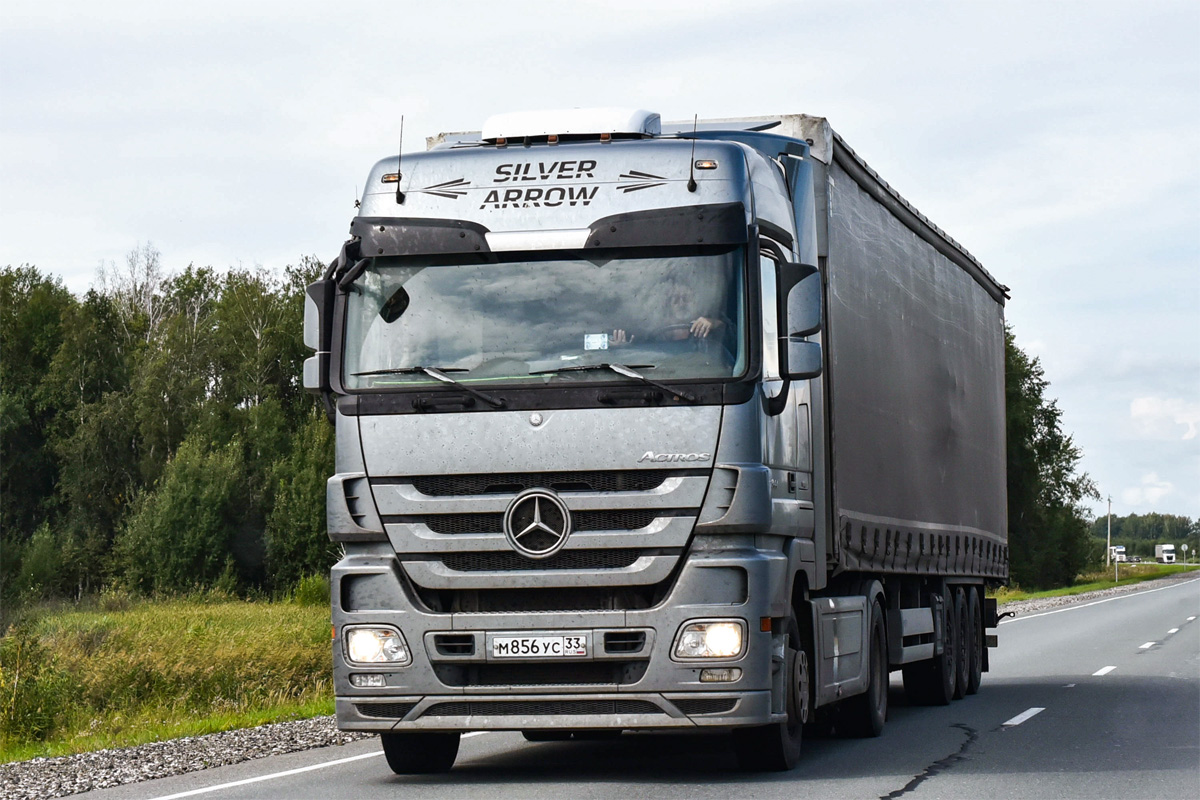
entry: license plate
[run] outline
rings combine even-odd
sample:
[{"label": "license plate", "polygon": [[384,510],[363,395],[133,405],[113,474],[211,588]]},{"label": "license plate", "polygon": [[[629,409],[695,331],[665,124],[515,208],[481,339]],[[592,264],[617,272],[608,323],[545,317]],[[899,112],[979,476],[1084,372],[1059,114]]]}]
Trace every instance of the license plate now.
[{"label": "license plate", "polygon": [[492,639],[492,658],[551,658],[584,657],[588,655],[587,637],[579,635],[565,635],[561,636],[497,636]]}]

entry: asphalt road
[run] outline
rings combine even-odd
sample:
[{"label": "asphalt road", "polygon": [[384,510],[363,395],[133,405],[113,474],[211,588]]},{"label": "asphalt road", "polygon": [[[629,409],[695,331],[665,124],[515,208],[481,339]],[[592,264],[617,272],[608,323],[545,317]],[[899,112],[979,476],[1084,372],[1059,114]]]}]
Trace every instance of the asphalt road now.
[{"label": "asphalt road", "polygon": [[812,797],[829,798],[1196,798],[1200,793],[1200,582],[1194,580],[1004,621],[998,631],[1001,640],[979,694],[940,708],[906,707],[898,673],[893,675],[890,718],[880,739],[809,739],[799,768],[783,774],[748,774],[738,771],[724,736],[629,734],[610,742],[528,743],[516,733],[478,733],[465,736],[455,768],[448,775],[397,777],[390,772],[374,739],[80,795],[105,800],[186,798],[424,798],[642,798]]}]

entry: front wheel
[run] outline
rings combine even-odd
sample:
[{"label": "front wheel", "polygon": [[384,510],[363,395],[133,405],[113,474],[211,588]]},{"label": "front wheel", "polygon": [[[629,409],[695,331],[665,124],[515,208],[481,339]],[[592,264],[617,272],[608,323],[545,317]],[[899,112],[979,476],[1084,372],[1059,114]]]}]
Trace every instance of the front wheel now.
[{"label": "front wheel", "polygon": [[733,731],[734,748],[740,767],[747,771],[785,771],[793,769],[799,761],[804,724],[808,721],[811,711],[810,677],[807,651],[801,640],[798,624],[794,616],[788,622],[789,640],[785,658],[787,696],[786,701],[787,721],[749,728],[740,728]]},{"label": "front wheel", "polygon": [[396,775],[443,773],[451,769],[457,756],[460,740],[460,732],[416,732],[412,733],[381,733],[382,747],[389,766]]}]

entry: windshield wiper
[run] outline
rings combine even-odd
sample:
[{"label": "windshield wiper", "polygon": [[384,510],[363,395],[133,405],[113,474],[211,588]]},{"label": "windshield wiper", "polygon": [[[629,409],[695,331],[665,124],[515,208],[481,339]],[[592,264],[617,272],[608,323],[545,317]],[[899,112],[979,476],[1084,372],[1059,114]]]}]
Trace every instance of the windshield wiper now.
[{"label": "windshield wiper", "polygon": [[481,400],[498,409],[506,407],[506,402],[502,399],[496,398],[474,389],[450,377],[446,372],[468,372],[468,369],[460,368],[437,368],[425,366],[415,366],[411,367],[383,369],[354,373],[354,377],[411,374],[424,374],[439,381],[453,386]]},{"label": "windshield wiper", "polygon": [[569,366],[554,369],[531,372],[530,375],[555,374],[577,371],[611,370],[622,376],[632,378],[693,403],[697,401],[696,396],[684,390],[655,381],[639,373],[634,369],[653,369],[656,365],[646,364],[639,364],[628,366],[617,363],[605,363]]}]

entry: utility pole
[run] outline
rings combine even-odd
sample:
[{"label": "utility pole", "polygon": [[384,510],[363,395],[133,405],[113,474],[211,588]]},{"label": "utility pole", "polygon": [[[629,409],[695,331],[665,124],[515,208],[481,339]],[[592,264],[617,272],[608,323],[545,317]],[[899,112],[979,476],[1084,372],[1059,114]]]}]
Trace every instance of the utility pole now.
[{"label": "utility pole", "polygon": [[1107,497],[1108,505],[1107,541],[1106,554],[1106,567],[1111,565],[1112,554],[1111,547],[1111,496]]}]

